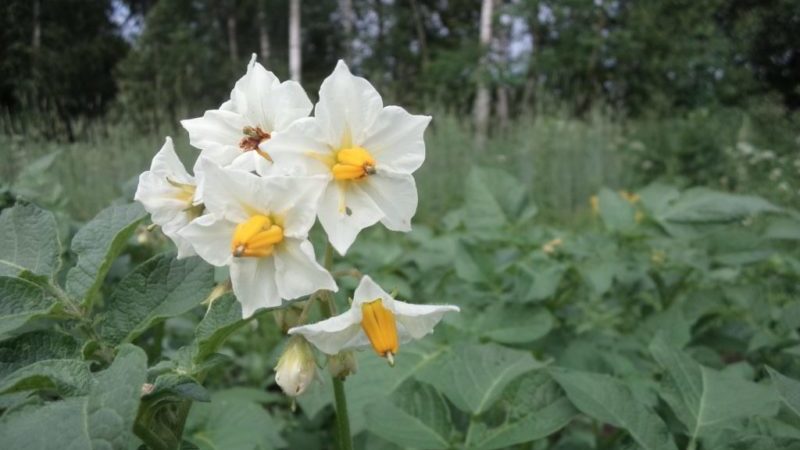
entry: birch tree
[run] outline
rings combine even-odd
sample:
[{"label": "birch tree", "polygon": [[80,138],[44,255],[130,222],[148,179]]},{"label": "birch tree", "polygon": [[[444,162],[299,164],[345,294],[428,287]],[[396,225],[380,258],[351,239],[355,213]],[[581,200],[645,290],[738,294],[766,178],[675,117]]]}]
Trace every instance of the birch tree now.
[{"label": "birch tree", "polygon": [[482,5],[480,19],[480,44],[482,51],[482,56],[479,63],[477,88],[474,102],[473,113],[475,132],[475,138],[478,148],[485,147],[490,108],[490,92],[485,77],[487,71],[488,61],[488,51],[492,36],[493,0],[482,0]]},{"label": "birch tree", "polygon": [[301,38],[300,34],[301,20],[300,15],[301,9],[300,0],[290,0],[289,36],[289,62],[290,76],[293,81],[301,82]]}]

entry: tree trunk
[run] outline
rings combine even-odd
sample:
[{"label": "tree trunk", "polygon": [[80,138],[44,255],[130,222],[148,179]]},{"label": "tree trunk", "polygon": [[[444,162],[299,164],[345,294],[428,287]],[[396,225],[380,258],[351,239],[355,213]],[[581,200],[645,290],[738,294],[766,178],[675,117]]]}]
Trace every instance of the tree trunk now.
[{"label": "tree trunk", "polygon": [[477,88],[473,109],[473,113],[475,132],[475,139],[477,148],[482,149],[485,147],[488,128],[490,100],[490,94],[486,77],[488,70],[488,51],[491,40],[492,32],[493,0],[482,0],[482,4],[480,20],[480,44],[483,54],[479,62]]},{"label": "tree trunk", "polygon": [[339,0],[339,7],[342,18],[342,24],[344,29],[345,43],[344,41],[345,59],[349,63],[353,60],[353,40],[354,36],[353,31],[354,29],[355,17],[352,0]]},{"label": "tree trunk", "polygon": [[499,83],[496,89],[495,112],[499,123],[499,127],[502,131],[506,131],[509,126],[509,89],[507,85],[508,75],[510,71],[509,64],[510,57],[509,50],[511,35],[511,24],[501,24],[495,33],[496,37],[496,48],[498,52],[498,68],[501,74]]},{"label": "tree trunk", "polygon": [[258,0],[257,20],[258,24],[259,40],[259,55],[261,64],[267,66],[270,54],[270,44],[267,23],[267,16],[265,6],[265,0]]},{"label": "tree trunk", "polygon": [[293,81],[301,82],[301,42],[300,29],[301,25],[300,8],[300,0],[290,0],[289,40],[289,62],[290,76]]},{"label": "tree trunk", "polygon": [[417,38],[419,45],[423,68],[428,64],[428,54],[425,30],[418,4],[416,0],[410,0],[415,26]]},{"label": "tree trunk", "polygon": [[228,46],[230,59],[234,67],[238,60],[237,24],[236,13],[236,8],[235,1],[229,3],[226,13],[226,22]]},{"label": "tree trunk", "polygon": [[33,20],[32,43],[32,50],[34,54],[37,54],[41,46],[41,0],[33,0]]}]

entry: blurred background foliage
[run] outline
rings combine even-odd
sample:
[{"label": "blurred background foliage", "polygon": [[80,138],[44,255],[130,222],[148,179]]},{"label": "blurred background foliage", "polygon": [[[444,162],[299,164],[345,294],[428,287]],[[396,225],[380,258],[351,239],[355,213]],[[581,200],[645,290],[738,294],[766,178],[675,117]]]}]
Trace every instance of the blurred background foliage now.
[{"label": "blurred background foliage", "polygon": [[[630,1],[578,0],[484,0],[493,3],[491,39],[483,47],[478,40],[481,0],[343,0],[301,4],[302,81],[313,101],[321,81],[340,57],[375,84],[386,100],[436,117],[429,133],[429,162],[420,174],[423,197],[420,219],[438,216],[461,200],[460,181],[475,162],[506,168],[518,176],[535,195],[547,216],[563,216],[586,210],[588,196],[603,185],[635,187],[660,179],[686,186],[705,184],[732,191],[755,191],[782,202],[798,203],[798,108],[800,104],[800,3],[789,0]],[[70,215],[86,220],[124,191],[124,184],[143,169],[167,133],[187,145],[178,121],[219,105],[253,53],[282,79],[288,78],[289,0],[9,0],[0,5],[0,146],[5,160],[0,173],[7,186],[36,158],[62,151],[48,168],[62,185]],[[488,145],[473,122],[478,89],[488,90]],[[97,189],[85,180],[103,180],[104,189]]]}]

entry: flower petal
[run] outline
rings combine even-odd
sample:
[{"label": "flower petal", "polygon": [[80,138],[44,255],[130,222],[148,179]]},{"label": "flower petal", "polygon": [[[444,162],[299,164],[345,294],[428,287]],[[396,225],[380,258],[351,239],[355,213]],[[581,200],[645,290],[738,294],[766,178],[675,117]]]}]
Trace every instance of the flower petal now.
[{"label": "flower petal", "polygon": [[340,60],[332,74],[323,81],[319,91],[320,99],[315,108],[315,116],[320,122],[320,127],[324,131],[325,141],[334,148],[347,147],[361,144],[366,137],[366,132],[375,121],[383,107],[382,99],[375,88],[364,78],[354,76],[344,62]]},{"label": "flower petal", "polygon": [[166,177],[170,177],[173,181],[186,184],[194,184],[194,178],[186,170],[183,164],[175,152],[173,142],[171,137],[166,137],[165,142],[159,151],[154,157],[151,163],[150,171],[160,176]]},{"label": "flower petal", "polygon": [[274,171],[274,164],[258,152],[254,151],[246,151],[237,156],[226,168],[245,171],[246,172],[254,172],[262,176],[271,175]]},{"label": "flower petal", "polygon": [[343,350],[366,347],[370,345],[368,340],[361,327],[361,317],[360,310],[352,308],[341,314],[313,324],[292,328],[287,332],[291,335],[302,335],[311,343],[321,351],[331,356]]},{"label": "flower petal", "polygon": [[295,121],[286,131],[277,133],[270,139],[260,145],[260,149],[269,154],[278,169],[310,175],[330,175],[330,168],[325,161],[329,159],[332,165],[334,156],[332,148],[325,142],[325,136],[315,118],[306,118]]},{"label": "flower petal", "polygon": [[328,184],[319,206],[318,216],[331,244],[340,254],[344,255],[362,229],[372,225],[382,218],[384,214],[371,198],[362,190],[353,187],[353,183],[343,182],[333,182]]},{"label": "flower petal", "polygon": [[246,74],[237,81],[231,93],[231,98],[237,112],[246,118],[249,126],[260,126],[266,131],[272,131],[273,127],[270,114],[267,113],[271,107],[267,98],[272,90],[280,84],[279,79],[271,72],[265,69],[260,63],[256,62],[256,55],[253,54],[247,68]]},{"label": "flower petal", "polygon": [[248,318],[257,310],[261,308],[272,308],[281,306],[281,298],[278,292],[275,280],[275,266],[273,258],[234,258],[230,267],[230,273],[233,290],[242,307],[243,318]]},{"label": "flower petal", "polygon": [[170,238],[177,248],[177,259],[181,259],[195,255],[196,253],[190,241],[179,234],[180,230],[187,226],[189,222],[187,214],[183,214],[182,218],[171,221],[161,226],[161,229],[164,234]]},{"label": "flower petal", "polygon": [[401,107],[395,106],[388,106],[383,108],[362,144],[376,159],[379,167],[384,167],[397,172],[409,174],[418,169],[425,160],[425,143],[423,138],[424,132],[431,119],[431,116],[417,115],[411,115]]},{"label": "flower petal", "polygon": [[192,221],[185,227],[178,231],[178,235],[192,243],[192,246],[199,256],[211,264],[217,266],[224,266],[230,263],[232,258],[231,245],[231,240],[236,227],[236,224],[211,214],[207,214]]},{"label": "flower petal", "polygon": [[293,299],[314,293],[318,290],[323,289],[334,291],[338,290],[335,282],[330,274],[320,265],[316,261],[313,248],[309,241],[289,238],[284,240],[280,245],[274,255],[276,272],[276,279],[278,291],[281,297],[285,299]]},{"label": "flower petal", "polygon": [[394,299],[377,284],[373,280],[370,276],[364,274],[354,292],[352,307],[355,308],[360,308],[361,304],[371,302],[377,299],[381,299],[386,307],[391,309],[390,305],[394,303]]},{"label": "flower petal", "polygon": [[305,91],[299,83],[289,80],[278,85],[273,88],[269,95],[262,99],[262,109],[268,121],[272,126],[271,131],[281,131],[285,130],[295,121],[302,118],[308,117],[312,110],[313,106]]},{"label": "flower petal", "polygon": [[375,175],[369,176],[361,183],[355,184],[354,189],[359,189],[369,196],[382,213],[381,221],[389,230],[407,232],[411,230],[411,220],[416,211],[418,203],[418,195],[414,179],[411,175],[398,173],[387,170],[380,170]]},{"label": "flower petal", "polygon": [[275,194],[270,205],[273,211],[283,216],[284,235],[295,238],[304,239],[315,222],[320,200],[329,182],[328,178],[323,176],[299,177],[274,176],[264,178],[271,182],[270,189]]},{"label": "flower petal", "polygon": [[419,339],[433,332],[434,328],[447,312],[459,312],[460,310],[457,306],[451,305],[424,305],[412,304],[395,300],[391,308],[395,314],[396,320],[404,328],[406,333],[414,339]]},{"label": "flower petal", "polygon": [[[239,223],[248,219],[253,212],[261,212],[265,199],[260,195],[264,194],[263,181],[260,177],[251,173],[239,170],[223,168],[206,158],[202,158],[198,165],[203,174],[203,198],[206,209],[211,213],[224,216],[228,220]],[[267,193],[266,201],[272,196]]]},{"label": "flower petal", "polygon": [[243,131],[244,127],[249,125],[246,119],[241,115],[235,112],[223,110],[209,110],[200,118],[191,119],[180,121],[184,128],[188,131],[191,145],[202,150],[201,155],[223,166],[230,164],[241,152],[239,145],[240,140],[244,137]]}]

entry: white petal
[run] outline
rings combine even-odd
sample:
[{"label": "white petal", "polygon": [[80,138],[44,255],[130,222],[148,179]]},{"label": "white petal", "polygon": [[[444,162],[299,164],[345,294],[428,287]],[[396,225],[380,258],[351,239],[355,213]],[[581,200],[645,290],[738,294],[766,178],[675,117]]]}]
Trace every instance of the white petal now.
[{"label": "white petal", "polygon": [[242,307],[243,318],[248,318],[257,310],[261,308],[273,308],[282,305],[275,281],[275,267],[273,258],[245,258],[234,258],[231,264],[230,273],[233,290]]},{"label": "white petal", "polygon": [[425,143],[423,137],[426,128],[431,119],[431,116],[412,115],[399,106],[386,106],[379,114],[362,145],[366,149],[375,157],[378,167],[384,167],[397,172],[409,174],[418,169],[425,160]]},{"label": "white petal", "polygon": [[447,312],[457,312],[461,310],[455,305],[417,305],[395,300],[391,308],[395,315],[397,321],[413,339],[419,339],[428,334],[432,333],[434,328]]},{"label": "white petal", "polygon": [[191,119],[180,121],[184,128],[188,131],[191,145],[202,150],[202,156],[210,159],[216,163],[223,166],[230,164],[241,152],[239,145],[240,140],[244,137],[243,128],[249,124],[245,118],[236,112],[221,110],[209,110],[200,118]]},{"label": "white petal", "polygon": [[309,241],[290,238],[281,243],[274,255],[276,274],[276,282],[280,296],[285,299],[293,299],[314,293],[318,290],[323,289],[334,291],[338,290],[335,282],[330,274],[320,265],[316,261],[313,248]]},{"label": "white petal", "polygon": [[386,307],[390,309],[392,304],[394,303],[394,299],[367,275],[364,274],[354,292],[352,308],[359,309],[362,304],[371,302],[377,299],[381,299]]},{"label": "white petal", "polygon": [[246,151],[237,156],[227,168],[249,172],[254,172],[262,176],[264,176],[272,174],[274,164],[257,152],[255,151]]},{"label": "white petal", "polygon": [[[258,176],[244,171],[225,168],[221,168],[209,159],[202,158],[198,164],[203,173],[203,199],[207,210],[212,213],[223,216],[232,222],[239,223],[246,221],[254,212],[264,212],[260,207],[265,201],[261,196],[263,192],[263,180]],[[267,193],[266,202],[271,195]]]},{"label": "white petal", "polygon": [[181,191],[166,180],[166,177],[148,171],[142,173],[139,177],[139,181],[134,199],[142,204],[151,216],[153,222],[162,227],[183,213],[191,204],[180,198]]},{"label": "white petal", "polygon": [[186,184],[194,184],[194,177],[188,174],[183,164],[175,152],[173,142],[171,138],[167,137],[162,147],[154,157],[151,163],[150,171],[163,177],[170,177],[173,181]]},{"label": "white petal", "polygon": [[411,175],[392,172],[385,170],[380,170],[374,175],[368,176],[363,182],[355,184],[354,189],[360,189],[369,196],[382,213],[381,221],[389,230],[407,232],[411,230],[411,220],[416,211],[418,203],[418,195],[414,179]]},{"label": "white petal", "polygon": [[196,253],[190,241],[179,234],[180,231],[189,224],[188,215],[184,214],[182,218],[174,220],[162,226],[161,229],[164,234],[170,238],[177,248],[177,259],[181,259],[195,255]]},{"label": "white petal", "polygon": [[270,189],[275,194],[270,205],[272,211],[284,217],[284,235],[297,238],[304,239],[315,222],[320,200],[329,182],[328,178],[323,176],[301,177],[272,176],[263,178],[271,182]]},{"label": "white petal", "polygon": [[318,216],[331,244],[343,256],[361,230],[372,225],[382,218],[383,213],[375,203],[363,190],[353,188],[353,183],[343,182],[330,182],[327,187],[319,206]]},{"label": "white petal", "polygon": [[267,97],[262,100],[264,113],[267,117],[267,121],[272,125],[272,129],[264,131],[278,132],[285,130],[294,122],[299,119],[307,117],[311,112],[313,106],[308,96],[300,84],[294,81],[286,81],[274,87]]},{"label": "white petal", "polygon": [[209,214],[207,214],[194,220],[182,229],[178,231],[179,236],[191,242],[193,247],[199,256],[211,264],[217,266],[223,266],[229,264],[232,258],[231,241],[237,224]]},{"label": "white petal", "polygon": [[271,91],[279,85],[279,80],[273,73],[267,70],[259,63],[255,62],[255,54],[249,64],[245,75],[237,81],[231,95],[235,108],[242,116],[246,117],[251,126],[261,126],[264,131],[271,131],[273,127],[268,109],[272,107],[267,100]]},{"label": "white petal", "polygon": [[370,345],[368,340],[361,327],[361,317],[360,310],[352,308],[341,314],[313,324],[292,328],[287,332],[291,335],[301,334],[311,343],[321,351],[332,356],[342,350],[360,348]]},{"label": "white petal", "polygon": [[284,170],[295,171],[309,175],[330,175],[330,167],[323,161],[328,160],[333,163],[335,156],[332,149],[325,141],[324,135],[315,118],[306,118],[295,121],[286,131],[277,133],[270,139],[261,144],[260,148],[271,156],[277,168]]},{"label": "white petal", "polygon": [[382,99],[376,90],[368,81],[363,78],[352,75],[345,63],[340,60],[332,74],[325,79],[320,88],[320,99],[315,108],[315,116],[319,121],[327,143],[335,148],[348,147],[361,144],[366,137],[366,132],[374,123],[383,107]]}]

